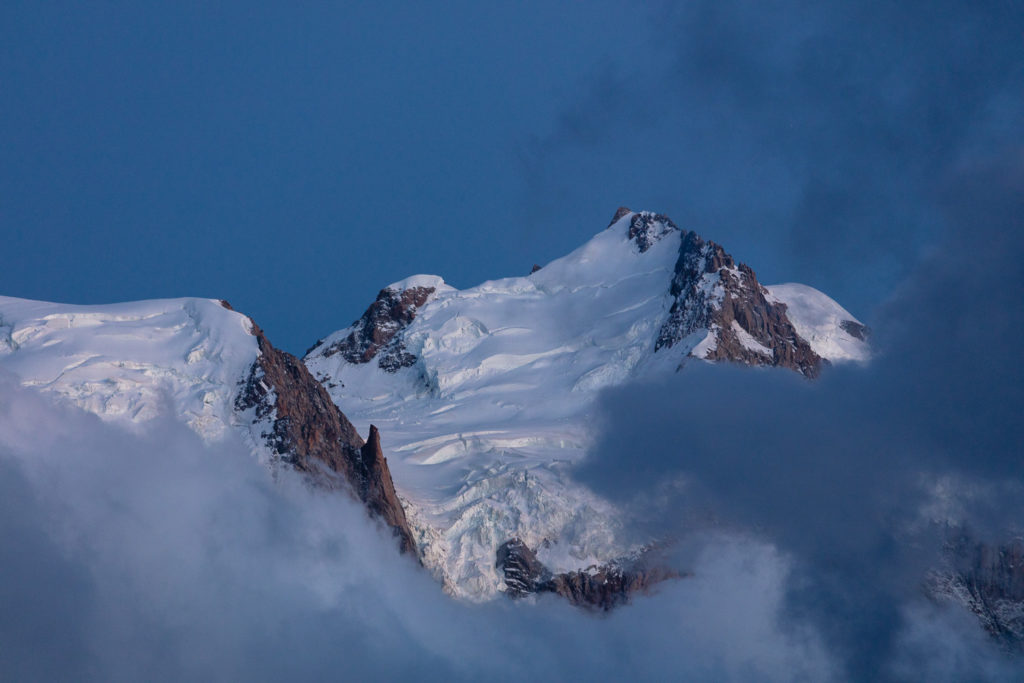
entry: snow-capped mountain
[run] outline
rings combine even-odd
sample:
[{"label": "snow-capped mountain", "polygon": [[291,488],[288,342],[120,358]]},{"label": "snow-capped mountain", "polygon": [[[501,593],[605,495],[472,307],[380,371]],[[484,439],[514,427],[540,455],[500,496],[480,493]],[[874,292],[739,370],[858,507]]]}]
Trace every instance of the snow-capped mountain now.
[{"label": "snow-capped mountain", "polygon": [[385,287],[359,320],[317,342],[303,360],[338,405],[359,426],[372,422],[381,428],[399,493],[404,497],[424,563],[438,574],[455,595],[484,600],[510,587],[495,552],[515,538],[552,572],[570,572],[630,555],[650,540],[623,537],[614,507],[571,481],[566,470],[587,452],[592,406],[602,388],[675,371],[687,362],[720,361],[789,368],[813,379],[825,364],[868,360],[867,328],[838,304],[812,287],[792,284],[764,287],[749,266],[738,264],[721,246],[679,228],[663,215],[620,208],[609,227],[571,253],[525,276],[486,282],[466,290],[455,289],[436,276],[418,275]]},{"label": "snow-capped mountain", "polygon": [[[762,286],[751,268],[734,260],[721,246],[678,228],[664,215],[619,209],[611,225],[575,251],[525,276],[491,281],[460,292],[436,276],[418,275],[385,287],[359,320],[317,342],[302,361],[273,347],[257,324],[218,299],[174,299],[80,307],[0,297],[0,373],[59,401],[71,403],[127,430],[142,431],[158,418],[177,417],[212,445],[239,436],[268,469],[292,467],[323,487],[348,490],[456,595],[474,600],[552,592],[578,604],[608,609],[655,583],[680,574],[657,559],[657,539],[631,537],[622,529],[617,507],[572,480],[568,473],[590,447],[594,406],[602,388],[674,372],[687,363],[729,361],[747,365],[783,367],[813,379],[828,364],[868,361],[867,328],[825,294],[801,284]],[[951,546],[946,567],[937,567],[929,581],[932,595],[966,605],[992,634],[1015,647],[1020,644],[1024,578],[1019,540],[1004,546],[983,545],[965,536]]]},{"label": "snow-capped mountain", "polygon": [[[210,443],[240,434],[269,468],[290,465],[329,487],[348,487],[398,535],[402,549],[413,549],[455,595],[486,600],[507,589],[512,560],[535,558],[554,579],[570,586],[587,566],[605,566],[607,576],[634,576],[624,558],[636,557],[650,540],[624,537],[616,508],[570,480],[566,469],[583,456],[589,444],[591,407],[601,388],[670,372],[693,360],[723,360],[786,367],[813,378],[825,363],[866,360],[865,327],[826,295],[801,285],[761,286],[751,268],[735,262],[720,246],[677,228],[666,216],[620,209],[609,227],[575,251],[524,277],[492,281],[460,292],[435,276],[415,276],[384,288],[359,321],[317,343],[302,362],[274,348],[257,325],[219,300],[177,299],[82,307],[0,297],[0,368],[22,382],[130,429],[141,430],[158,415],[176,415]],[[495,561],[500,549],[520,548],[503,566]],[[364,442],[345,413],[370,437]]]},{"label": "snow-capped mountain", "polygon": [[105,419],[138,429],[161,413],[161,406],[170,406],[204,439],[214,442],[225,437],[227,429],[242,423],[232,408],[236,383],[246,374],[259,353],[257,338],[251,332],[249,318],[224,308],[218,301],[199,299],[173,299],[94,306],[72,306],[0,297],[0,367],[20,378],[21,383],[60,396]]}]

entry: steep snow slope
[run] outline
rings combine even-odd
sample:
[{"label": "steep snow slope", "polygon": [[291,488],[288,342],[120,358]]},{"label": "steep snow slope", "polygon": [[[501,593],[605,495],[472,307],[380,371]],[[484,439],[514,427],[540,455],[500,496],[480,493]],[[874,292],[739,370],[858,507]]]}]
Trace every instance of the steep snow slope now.
[{"label": "steep snow slope", "polygon": [[787,315],[799,334],[808,341],[811,347],[817,354],[834,362],[851,361],[865,362],[870,358],[869,348],[865,343],[869,333],[867,328],[836,302],[818,290],[798,283],[787,283],[767,287],[770,293],[769,299],[782,302],[787,305]]},{"label": "steep snow slope", "polygon": [[0,297],[0,367],[18,377],[22,384],[58,395],[107,420],[138,428],[163,411],[178,415],[208,441],[222,438],[230,426],[241,422],[231,406],[238,388],[258,354],[257,342],[251,331],[248,317],[224,308],[219,301],[189,298],[146,301],[96,306],[77,306]]},{"label": "steep snow slope", "polygon": [[[664,216],[621,209],[609,227],[576,250],[528,276],[491,281],[459,292],[435,276],[418,276],[386,287],[360,321],[319,341],[305,359],[308,368],[323,381],[338,405],[361,428],[373,421],[381,430],[397,487],[406,500],[426,564],[443,576],[453,593],[482,600],[505,588],[495,566],[495,549],[514,536],[523,539],[553,571],[566,571],[613,559],[650,539],[621,538],[612,506],[568,481],[565,466],[584,456],[592,428],[591,407],[600,389],[635,378],[670,373],[719,332],[698,325],[662,348],[655,347],[679,293],[671,292],[685,234]],[[803,327],[833,344],[818,344],[823,359],[866,358],[866,345],[832,348],[843,334],[838,321],[819,317],[818,309],[832,313],[839,306],[811,287],[799,289]],[[732,302],[727,273],[709,270],[693,287],[709,293],[696,320],[718,320],[711,315]],[[774,352],[733,319],[727,333],[747,352],[771,364]],[[790,286],[763,291],[752,276],[746,277],[729,259],[722,269],[734,271],[746,286],[777,303],[797,298]],[[699,242],[712,264],[717,244]]]}]

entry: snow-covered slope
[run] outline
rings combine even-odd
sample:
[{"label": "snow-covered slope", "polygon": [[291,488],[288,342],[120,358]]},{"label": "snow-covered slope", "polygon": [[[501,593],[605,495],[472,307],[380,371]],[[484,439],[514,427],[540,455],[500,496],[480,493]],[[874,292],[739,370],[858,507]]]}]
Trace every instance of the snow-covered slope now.
[{"label": "snow-covered slope", "polygon": [[349,488],[371,513],[392,529],[403,551],[415,547],[374,430],[366,443],[297,358],[274,348],[251,319],[232,310],[225,301],[200,299],[169,299],[97,306],[74,306],[0,297],[0,373],[11,373],[21,384],[74,404],[126,429],[143,430],[158,416],[181,419],[210,444],[233,435],[242,439],[260,461],[272,467],[291,466],[325,488]]},{"label": "snow-covered slope", "polygon": [[220,301],[190,298],[158,300],[95,306],[66,305],[0,297],[0,369],[13,373],[23,384],[57,395],[107,420],[138,427],[161,413],[177,414],[207,441],[222,439],[229,427],[241,423],[232,406],[239,385],[259,353],[248,317],[224,308]]},{"label": "snow-covered slope", "polygon": [[869,332],[867,328],[836,302],[821,292],[811,287],[796,283],[767,286],[770,293],[769,299],[784,303],[787,307],[787,315],[801,337],[806,339],[815,353],[834,362],[853,361],[864,362],[870,358],[869,348],[866,343]]},{"label": "snow-covered slope", "polygon": [[[505,587],[495,567],[495,549],[514,536],[539,549],[540,559],[554,571],[572,570],[623,555],[649,539],[622,538],[612,506],[569,482],[564,470],[587,451],[592,406],[600,389],[632,379],[671,372],[693,356],[814,370],[822,359],[838,361],[867,358],[865,340],[852,339],[840,326],[844,319],[860,324],[824,294],[805,286],[763,289],[747,266],[737,266],[721,248],[678,229],[666,216],[620,209],[610,226],[578,249],[526,277],[506,278],[459,291],[434,276],[417,276],[385,288],[360,320],[320,341],[303,360],[360,429],[371,422],[380,427],[398,490],[408,503],[425,563],[443,576],[453,593],[484,600]],[[786,320],[784,302],[799,304],[799,322]],[[798,347],[805,349],[799,365],[783,352]],[[813,332],[816,341],[800,339],[794,328]]]}]

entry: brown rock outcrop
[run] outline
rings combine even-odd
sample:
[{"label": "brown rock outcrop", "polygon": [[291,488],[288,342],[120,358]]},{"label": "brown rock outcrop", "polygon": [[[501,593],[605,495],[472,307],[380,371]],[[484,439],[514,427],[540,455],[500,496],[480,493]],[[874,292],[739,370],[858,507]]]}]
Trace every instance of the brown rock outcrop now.
[{"label": "brown rock outcrop", "polygon": [[501,545],[496,552],[496,568],[503,572],[508,595],[517,598],[538,592],[537,587],[544,581],[550,578],[550,573],[538,559],[535,553],[518,538],[513,538]]},{"label": "brown rock outcrop", "polygon": [[324,388],[295,356],[274,348],[254,322],[251,329],[258,342],[260,353],[243,384],[235,402],[235,407],[239,412],[255,409],[255,423],[267,425],[261,436],[281,459],[309,476],[318,485],[330,488],[348,488],[364,503],[371,514],[388,525],[399,539],[401,550],[415,552],[415,543],[403,509],[397,497],[386,460],[382,455],[378,430],[371,425],[369,439],[365,443],[351,423],[332,401]]},{"label": "brown rock outcrop", "polygon": [[637,246],[641,254],[645,252],[666,235],[679,231],[678,227],[666,215],[643,211],[636,213],[631,217],[628,236]]},{"label": "brown rock outcrop", "polygon": [[706,241],[691,230],[683,233],[670,291],[674,301],[656,342],[655,349],[669,348],[695,332],[708,329],[715,337],[715,343],[701,358],[714,361],[726,360],[752,365],[763,365],[790,368],[810,378],[817,377],[826,361],[813,351],[807,341],[800,337],[786,315],[787,305],[767,299],[767,290],[759,283],[753,270],[745,264],[739,264],[715,242]]},{"label": "brown rock outcrop", "polygon": [[680,574],[662,565],[650,562],[650,553],[644,553],[582,570],[553,574],[538,559],[535,552],[518,538],[512,538],[497,549],[496,567],[503,572],[508,596],[518,598],[533,594],[555,593],[576,606],[603,611],[608,611],[617,606],[628,603],[634,594],[647,592],[653,585],[671,578],[680,578]]},{"label": "brown rock outcrop", "polygon": [[608,227],[610,227],[620,220],[626,215],[632,212],[628,207],[620,206],[616,211]]},{"label": "brown rock outcrop", "polygon": [[360,460],[356,472],[358,481],[357,492],[371,513],[385,521],[400,539],[401,550],[415,553],[415,544],[402,506],[397,495],[386,459],[381,448],[379,431],[376,426],[370,425],[368,439],[360,450]]},{"label": "brown rock outcrop", "polygon": [[[430,296],[435,291],[435,287],[411,287],[400,291],[388,288],[382,289],[376,299],[358,320],[354,322],[348,336],[323,350],[321,355],[328,357],[339,353],[348,362],[356,364],[368,363],[376,357],[379,368],[392,373],[414,364],[417,358],[408,352],[397,335],[413,321],[419,308],[425,304]],[[307,355],[321,346],[322,342],[318,342],[307,351]]]}]

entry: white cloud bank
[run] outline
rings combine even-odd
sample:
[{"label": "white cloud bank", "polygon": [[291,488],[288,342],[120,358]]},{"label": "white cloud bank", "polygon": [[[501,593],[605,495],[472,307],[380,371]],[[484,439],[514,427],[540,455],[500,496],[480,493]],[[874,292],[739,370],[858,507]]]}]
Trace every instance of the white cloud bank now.
[{"label": "white cloud bank", "polygon": [[238,443],[211,448],[170,418],[141,438],[3,379],[0,384],[0,679],[11,680],[368,680],[414,678],[421,680],[604,679],[828,680],[831,662],[812,630],[779,621],[787,569],[785,560],[767,544],[738,539],[702,544],[690,559],[694,577],[664,585],[659,592],[607,617],[595,617],[551,599],[535,603],[465,605],[448,598],[426,572],[413,565],[349,498],[309,490],[299,479],[284,473],[275,483]]}]

